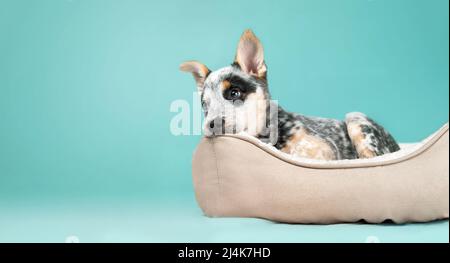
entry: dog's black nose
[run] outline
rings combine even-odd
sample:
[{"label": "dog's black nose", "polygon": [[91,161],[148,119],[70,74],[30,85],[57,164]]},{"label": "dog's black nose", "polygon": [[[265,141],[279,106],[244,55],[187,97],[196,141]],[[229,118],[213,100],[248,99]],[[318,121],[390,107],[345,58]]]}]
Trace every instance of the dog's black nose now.
[{"label": "dog's black nose", "polygon": [[215,134],[221,134],[223,133],[223,129],[225,124],[225,119],[221,117],[219,117],[214,119],[209,123],[209,127],[210,131],[214,133]]}]

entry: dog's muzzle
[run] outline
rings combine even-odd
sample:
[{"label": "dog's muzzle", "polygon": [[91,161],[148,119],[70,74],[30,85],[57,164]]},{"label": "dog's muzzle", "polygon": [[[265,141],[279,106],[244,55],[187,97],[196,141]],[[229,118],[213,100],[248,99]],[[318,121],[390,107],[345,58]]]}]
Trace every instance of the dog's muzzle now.
[{"label": "dog's muzzle", "polygon": [[225,118],[221,117],[219,117],[212,120],[208,123],[207,123],[205,131],[205,135],[208,136],[220,135],[225,133]]}]

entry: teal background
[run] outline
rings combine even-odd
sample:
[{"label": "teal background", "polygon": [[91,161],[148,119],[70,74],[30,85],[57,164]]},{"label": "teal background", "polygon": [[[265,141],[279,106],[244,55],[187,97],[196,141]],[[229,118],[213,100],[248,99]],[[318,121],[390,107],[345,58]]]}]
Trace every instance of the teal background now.
[{"label": "teal background", "polygon": [[341,118],[349,111],[363,111],[385,125],[400,142],[419,141],[448,121],[449,103],[449,2],[445,0],[342,0],[276,1],[198,0],[194,1],[44,0],[0,0],[0,242],[64,242],[66,236],[75,235],[83,242],[240,242],[254,241],[291,242],[364,242],[367,236],[376,235],[383,242],[449,242],[448,221],[397,226],[389,225],[347,225],[311,226],[278,224],[256,219],[211,219],[203,217],[194,200],[191,179],[191,155],[200,136],[172,136],[168,125],[175,113],[169,111],[170,103],[178,98],[191,102],[195,86],[191,76],[178,72],[178,66],[183,60],[198,59],[214,70],[231,63],[239,36],[245,28],[252,28],[264,44],[270,85],[273,97],[289,110],[317,116]]}]

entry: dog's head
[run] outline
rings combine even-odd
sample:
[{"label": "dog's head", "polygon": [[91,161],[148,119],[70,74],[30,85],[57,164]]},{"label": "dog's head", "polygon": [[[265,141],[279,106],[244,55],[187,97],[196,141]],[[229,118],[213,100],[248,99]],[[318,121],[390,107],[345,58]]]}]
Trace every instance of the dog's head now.
[{"label": "dog's head", "polygon": [[264,59],[263,47],[258,39],[251,30],[247,30],[242,35],[238,45],[234,62],[231,66],[228,66],[212,72],[202,63],[195,61],[189,61],[182,64],[179,69],[193,74],[200,95],[205,117],[203,129],[204,133],[208,136],[227,133],[237,133],[244,132],[250,135],[255,136],[259,135],[266,127],[270,97],[267,86],[267,80],[266,78],[267,70]]}]

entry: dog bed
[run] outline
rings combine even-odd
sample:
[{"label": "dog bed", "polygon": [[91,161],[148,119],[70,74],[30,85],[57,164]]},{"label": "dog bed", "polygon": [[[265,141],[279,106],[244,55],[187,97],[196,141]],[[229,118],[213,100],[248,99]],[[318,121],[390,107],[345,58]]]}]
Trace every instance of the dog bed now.
[{"label": "dog bed", "polygon": [[449,218],[449,137],[447,124],[433,134],[418,144],[401,145],[402,149],[397,152],[369,159],[326,161],[303,159],[294,159],[278,150],[265,144],[254,138],[240,135],[227,135],[210,138],[202,138],[194,154],[193,161],[193,180],[197,202],[206,215],[212,217],[253,217],[288,223],[310,223],[323,224],[364,221],[371,223],[380,223],[391,220],[396,223],[423,222]]}]

